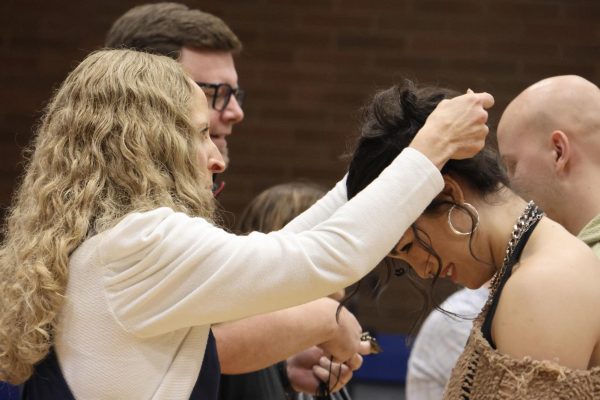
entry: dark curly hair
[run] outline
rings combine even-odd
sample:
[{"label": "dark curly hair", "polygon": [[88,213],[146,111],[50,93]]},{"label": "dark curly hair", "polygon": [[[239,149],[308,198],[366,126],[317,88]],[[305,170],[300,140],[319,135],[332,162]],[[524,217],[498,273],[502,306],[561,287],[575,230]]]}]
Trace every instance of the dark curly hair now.
[{"label": "dark curly hair", "polygon": [[[362,109],[362,123],[360,137],[351,158],[346,185],[349,200],[368,185],[409,145],[428,117],[442,100],[452,98],[462,94],[454,90],[431,86],[418,87],[415,83],[405,79],[404,83],[376,93],[369,104]],[[472,158],[460,160],[450,160],[442,169],[442,174],[450,174],[461,178],[483,197],[494,193],[509,183],[499,160],[499,156],[492,142],[488,140],[483,150]],[[431,295],[440,272],[441,259],[432,247],[426,234],[414,223],[412,227],[417,242],[438,262],[438,269],[429,289],[416,279],[410,280],[426,300],[420,318],[415,325],[424,317],[431,306],[438,306]],[[446,199],[438,197],[432,201],[426,209],[425,213],[439,212],[453,205],[459,208],[471,216],[473,227],[476,221],[470,209]],[[384,281],[390,280],[392,270],[397,276],[406,273],[405,264],[386,258],[385,262],[388,267],[388,273]]]}]

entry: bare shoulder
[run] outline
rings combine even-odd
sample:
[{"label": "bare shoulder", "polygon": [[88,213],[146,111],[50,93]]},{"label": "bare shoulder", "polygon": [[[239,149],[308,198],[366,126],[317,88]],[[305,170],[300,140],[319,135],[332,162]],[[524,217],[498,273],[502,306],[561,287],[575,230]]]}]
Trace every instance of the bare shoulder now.
[{"label": "bare shoulder", "polygon": [[545,242],[529,253],[525,253],[504,287],[494,319],[493,334],[499,349],[518,357],[529,356],[535,359],[544,359],[575,368],[585,368],[600,334],[600,317],[597,311],[600,305],[600,262],[589,248],[572,235],[560,235]]},{"label": "bare shoulder", "polygon": [[548,290],[567,290],[572,291],[576,287],[584,291],[587,287],[594,293],[598,293],[600,298],[600,291],[595,290],[600,282],[600,261],[589,247],[580,240],[564,231],[554,235],[528,252],[524,253],[519,263],[515,266],[514,271],[508,283],[507,288],[513,287],[517,295],[527,295],[527,292],[538,289],[548,293]]}]

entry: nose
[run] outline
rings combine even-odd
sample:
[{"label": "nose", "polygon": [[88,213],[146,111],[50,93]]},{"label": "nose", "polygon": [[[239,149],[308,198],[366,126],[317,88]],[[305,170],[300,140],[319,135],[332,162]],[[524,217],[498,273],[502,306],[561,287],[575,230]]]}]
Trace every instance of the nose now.
[{"label": "nose", "polygon": [[429,253],[417,245],[412,248],[411,254],[404,255],[402,258],[416,273],[420,278],[424,279],[428,279],[432,278],[435,269]]},{"label": "nose", "polygon": [[211,144],[212,144],[208,159],[208,168],[211,173],[220,173],[225,172],[226,164],[220,152],[214,143],[213,144],[211,140]]},{"label": "nose", "polygon": [[414,270],[420,278],[424,279],[428,279],[432,277],[431,272],[431,265],[429,262],[423,263],[424,262],[413,261],[413,263],[409,264]]},{"label": "nose", "polygon": [[241,122],[244,118],[244,112],[242,109],[235,96],[231,96],[230,100],[226,108],[222,111],[221,116],[222,119],[231,124],[235,124]]}]

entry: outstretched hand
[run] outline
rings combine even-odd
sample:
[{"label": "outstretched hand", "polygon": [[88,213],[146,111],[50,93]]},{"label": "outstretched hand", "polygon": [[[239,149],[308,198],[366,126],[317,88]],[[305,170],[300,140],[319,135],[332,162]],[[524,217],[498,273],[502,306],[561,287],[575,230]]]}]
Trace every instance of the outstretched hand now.
[{"label": "outstretched hand", "polygon": [[493,106],[494,98],[488,93],[475,93],[469,89],[466,94],[450,99],[442,100],[429,116],[424,125],[413,140],[410,146],[418,150],[430,159],[439,169],[450,159],[459,159],[470,158],[476,154],[483,148],[489,129],[486,124],[488,117],[487,109]]}]

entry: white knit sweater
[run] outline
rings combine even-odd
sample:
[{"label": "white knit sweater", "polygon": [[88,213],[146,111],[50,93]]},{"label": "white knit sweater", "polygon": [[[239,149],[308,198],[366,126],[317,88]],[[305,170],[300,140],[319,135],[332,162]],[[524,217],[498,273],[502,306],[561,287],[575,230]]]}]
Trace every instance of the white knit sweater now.
[{"label": "white knit sweater", "polygon": [[377,180],[350,201],[346,202],[345,181],[341,182],[320,201],[281,231],[269,234],[253,233],[245,237],[230,234],[200,218],[192,218],[167,208],[128,215],[116,226],[85,241],[71,256],[66,302],[61,314],[56,337],[56,351],[65,378],[77,399],[188,399],[200,370],[210,325],[296,305],[319,298],[351,284],[369,272],[387,253],[444,185],[439,172],[420,152],[409,148],[405,150]]}]

